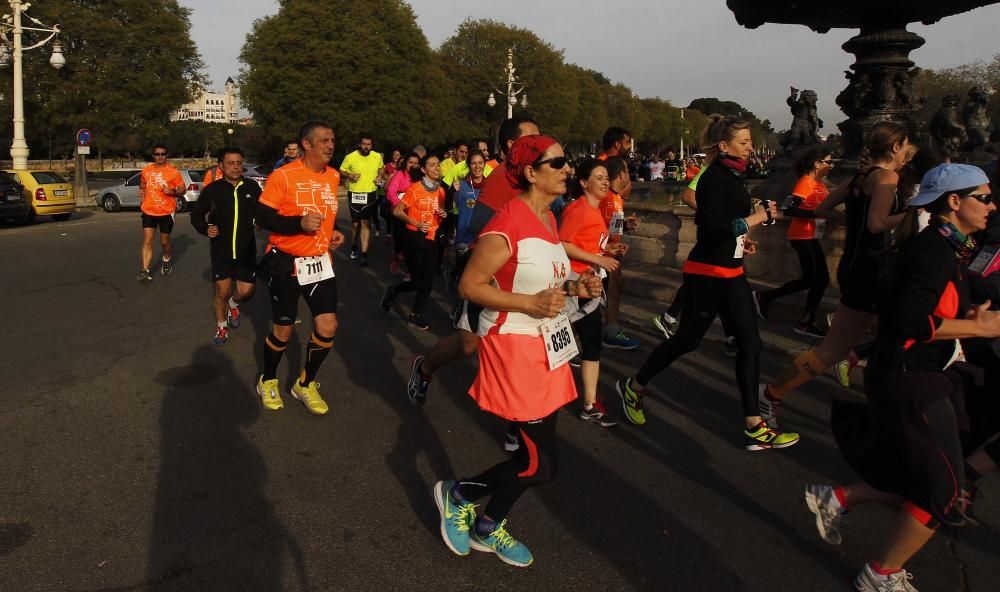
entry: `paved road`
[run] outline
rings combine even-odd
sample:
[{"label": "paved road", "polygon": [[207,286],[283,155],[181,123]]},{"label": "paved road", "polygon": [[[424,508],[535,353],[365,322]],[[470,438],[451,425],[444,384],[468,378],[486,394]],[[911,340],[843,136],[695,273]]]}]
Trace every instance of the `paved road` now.
[{"label": "paved road", "polygon": [[[65,223],[42,222],[26,228],[0,227],[0,284],[5,328],[0,350],[4,391],[0,415],[4,443],[0,466],[0,590],[499,590],[846,590],[860,565],[874,554],[891,515],[881,508],[859,508],[845,526],[845,545],[830,548],[819,539],[800,495],[808,482],[852,479],[826,428],[831,398],[858,396],[823,379],[791,402],[785,423],[803,433],[803,443],[785,451],[750,454],[740,448],[740,416],[730,363],[712,341],[658,378],[644,429],[622,425],[605,431],[563,414],[559,426],[561,466],[557,481],[526,494],[511,516],[510,528],[535,552],[536,564],[525,570],[510,568],[486,554],[457,558],[440,541],[430,486],[440,478],[473,473],[502,458],[503,424],[480,412],[464,393],[475,372],[474,360],[463,361],[442,372],[423,411],[410,406],[403,389],[412,353],[426,350],[446,329],[447,300],[438,298],[428,313],[432,332],[413,331],[402,322],[402,307],[384,315],[376,305],[388,276],[381,244],[367,270],[338,255],[341,325],[335,349],[318,375],[333,410],[326,418],[314,417],[288,396],[283,412],[264,413],[253,393],[256,345],[270,328],[265,297],[246,305],[247,321],[225,348],[213,348],[207,242],[179,215],[175,238],[176,272],[149,285],[137,284],[139,223],[136,212],[92,212]],[[986,500],[977,509],[991,526],[938,537],[910,565],[921,591],[994,590],[1000,563],[996,480],[985,483]],[[601,388],[610,394],[614,378],[637,367],[656,339],[641,332],[640,353],[608,353]],[[281,366],[283,381],[300,365],[308,321]],[[772,376],[783,361],[768,353],[763,371]],[[651,311],[657,304],[632,300],[639,310]]]}]

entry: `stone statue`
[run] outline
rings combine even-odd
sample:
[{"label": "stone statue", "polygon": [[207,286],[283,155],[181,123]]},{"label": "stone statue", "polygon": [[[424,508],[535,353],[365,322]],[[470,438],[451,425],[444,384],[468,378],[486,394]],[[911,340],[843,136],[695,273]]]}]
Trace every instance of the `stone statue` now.
[{"label": "stone statue", "polygon": [[811,145],[819,141],[819,129],[823,126],[823,122],[819,119],[816,106],[817,96],[813,90],[804,90],[800,92],[797,88],[791,87],[789,96],[786,101],[790,108],[793,116],[793,120],[790,129],[782,140],[782,146],[788,153],[798,147]]},{"label": "stone statue", "polygon": [[836,103],[845,113],[850,114],[859,112],[865,105],[869,95],[873,89],[872,85],[866,73],[856,73],[849,71],[845,71],[845,76],[850,84],[840,93],[836,99]]},{"label": "stone statue", "polygon": [[937,147],[948,157],[953,157],[957,155],[967,138],[966,129],[960,120],[958,106],[961,99],[956,95],[947,95],[942,100],[942,106],[932,117],[929,123],[929,131]]},{"label": "stone statue", "polygon": [[962,111],[962,120],[964,124],[967,139],[962,149],[966,151],[973,151],[985,149],[990,140],[991,119],[989,113],[989,96],[981,87],[974,87],[969,90],[968,99]]},{"label": "stone statue", "polygon": [[897,73],[893,82],[895,89],[896,95],[901,105],[914,111],[918,111],[923,108],[925,100],[923,93],[914,84],[915,78],[920,74],[920,68],[914,68],[907,71]]}]

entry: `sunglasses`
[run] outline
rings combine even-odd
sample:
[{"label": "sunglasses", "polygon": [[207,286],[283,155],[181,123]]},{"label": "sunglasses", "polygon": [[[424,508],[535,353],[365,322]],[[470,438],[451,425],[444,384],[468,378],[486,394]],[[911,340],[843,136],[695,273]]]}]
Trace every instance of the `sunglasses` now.
[{"label": "sunglasses", "polygon": [[546,164],[555,170],[559,170],[565,167],[570,161],[568,157],[564,156],[556,157],[537,161],[531,166],[538,167],[541,165]]},{"label": "sunglasses", "polygon": [[152,154],[155,156],[165,156],[168,154],[165,152],[156,152]]},{"label": "sunglasses", "polygon": [[981,203],[985,205],[989,205],[993,203],[994,199],[992,194],[969,194],[962,197],[967,197],[975,199]]},{"label": "sunglasses", "polygon": [[834,166],[834,161],[831,159],[824,159],[826,160],[821,160],[817,162],[830,166]]}]

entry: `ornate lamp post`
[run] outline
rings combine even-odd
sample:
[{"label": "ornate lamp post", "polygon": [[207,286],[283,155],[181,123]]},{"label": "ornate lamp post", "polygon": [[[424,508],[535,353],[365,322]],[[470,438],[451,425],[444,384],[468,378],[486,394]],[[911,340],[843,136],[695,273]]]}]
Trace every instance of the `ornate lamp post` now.
[{"label": "ornate lamp post", "polygon": [[[0,37],[2,41],[0,48],[0,65],[5,65],[13,59],[13,101],[14,105],[13,126],[14,134],[11,151],[14,169],[26,169],[29,152],[24,133],[23,74],[22,55],[24,51],[38,48],[53,40],[52,53],[49,62],[55,69],[61,69],[66,63],[58,37],[60,31],[59,24],[49,27],[26,13],[31,4],[20,0],[7,0],[13,12],[0,18]],[[24,31],[34,31],[49,35],[41,41],[28,47],[22,47],[22,36]],[[36,27],[22,27],[22,16],[31,21]],[[9,32],[13,40],[8,39]]]},{"label": "ornate lamp post", "polygon": [[[521,99],[520,104],[522,108],[526,108],[528,104],[527,96],[524,85],[515,75],[516,70],[513,64],[513,48],[509,48],[507,54],[507,63],[505,69],[506,80],[501,85],[506,84],[506,92],[495,88],[495,92],[506,96],[507,102],[507,119],[513,118],[513,107],[518,104],[517,96],[521,94]],[[488,96],[487,105],[492,108],[496,106],[497,102],[494,93],[492,92]]]}]

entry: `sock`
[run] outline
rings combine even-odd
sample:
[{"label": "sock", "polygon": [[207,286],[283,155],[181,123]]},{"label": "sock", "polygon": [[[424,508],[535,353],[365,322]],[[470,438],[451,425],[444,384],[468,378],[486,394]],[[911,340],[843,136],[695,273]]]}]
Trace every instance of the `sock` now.
[{"label": "sock", "polygon": [[780,401],[788,394],[797,388],[823,373],[827,367],[817,356],[813,348],[799,355],[794,361],[793,364],[780,374],[774,383],[770,384],[768,388],[768,393],[773,400]]},{"label": "sock", "polygon": [[417,369],[420,376],[423,381],[428,382],[432,382],[433,375],[427,374],[423,371],[424,365],[425,360],[421,360],[421,361]]},{"label": "sock", "polygon": [[162,257],[162,261],[165,263],[168,263],[172,260],[168,257],[164,257],[166,256]]},{"label": "sock", "polygon": [[480,535],[490,535],[497,529],[497,522],[484,516],[476,519],[475,526],[475,532]]},{"label": "sock", "polygon": [[230,309],[234,309],[238,308],[239,304],[235,301],[233,297],[229,297],[228,305]]},{"label": "sock", "polygon": [[873,570],[877,575],[886,577],[902,570],[899,569],[885,569],[881,567],[877,561],[872,561],[870,564]]},{"label": "sock", "polygon": [[604,331],[605,337],[610,338],[614,338],[619,333],[621,329],[619,325],[615,324],[613,325],[606,325]]},{"label": "sock", "polygon": [[275,379],[278,365],[287,346],[287,342],[278,339],[272,331],[265,339],[264,356],[264,367],[262,377],[264,381]]},{"label": "sock", "polygon": [[217,327],[221,329],[222,328],[226,327],[227,324],[226,321],[220,321],[222,322],[217,322]]},{"label": "sock", "polygon": [[332,348],[333,344],[333,337],[327,337],[321,336],[314,332],[306,348],[306,360],[299,383],[301,386],[305,386],[314,380],[320,366]]}]

